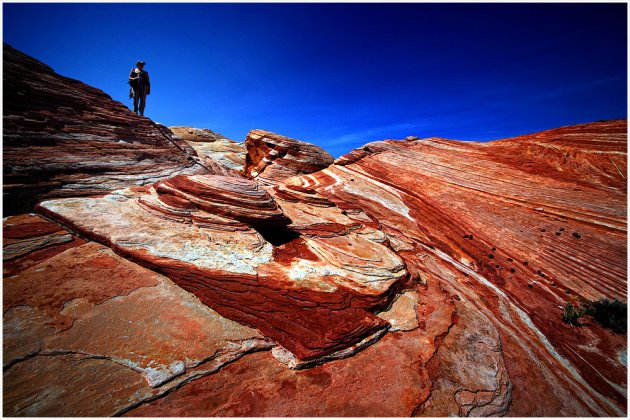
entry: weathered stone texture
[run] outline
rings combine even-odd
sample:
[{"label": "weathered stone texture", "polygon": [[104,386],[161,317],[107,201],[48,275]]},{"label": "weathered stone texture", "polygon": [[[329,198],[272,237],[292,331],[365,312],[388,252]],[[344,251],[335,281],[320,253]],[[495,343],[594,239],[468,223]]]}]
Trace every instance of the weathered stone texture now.
[{"label": "weathered stone texture", "polygon": [[[149,189],[137,187],[122,190],[101,198],[79,198],[45,201],[38,206],[39,211],[87,237],[107,245],[123,256],[167,275],[183,288],[196,294],[200,299],[223,315],[257,328],[293,353],[300,360],[313,360],[350,346],[384,329],[388,324],[368,311],[385,305],[408,280],[409,276],[401,259],[382,244],[384,237],[379,231],[352,221],[337,209],[313,207],[305,213],[290,209],[301,204],[276,200],[253,181],[212,176],[170,179]],[[333,236],[327,228],[318,232],[316,227],[328,224],[331,218],[341,230]],[[328,218],[318,217],[318,210]],[[280,209],[287,210],[290,220]],[[310,209],[304,204],[302,211]]]},{"label": "weathered stone texture", "polygon": [[323,169],[333,163],[334,158],[318,146],[267,131],[263,130],[251,130],[245,141],[247,152],[244,171],[246,175],[266,185],[273,185],[282,180],[296,175],[307,174]]},{"label": "weathered stone texture", "polygon": [[173,132],[175,136],[184,140],[195,150],[197,154],[205,163],[214,162],[233,170],[243,172],[244,168],[247,151],[244,142],[236,142],[210,130],[183,126],[173,126],[168,128]]},{"label": "weathered stone texture", "polygon": [[[141,402],[163,394],[182,383],[211,373],[250,352],[270,349],[274,345],[254,330],[222,317],[166,278],[122,258],[100,244],[89,242],[51,254],[45,259],[13,276],[4,279],[3,306],[3,386],[4,416],[110,416],[127,411]],[[25,223],[12,219],[14,233],[24,226],[23,237],[33,233],[33,216]],[[49,223],[39,219],[42,225]]]}]

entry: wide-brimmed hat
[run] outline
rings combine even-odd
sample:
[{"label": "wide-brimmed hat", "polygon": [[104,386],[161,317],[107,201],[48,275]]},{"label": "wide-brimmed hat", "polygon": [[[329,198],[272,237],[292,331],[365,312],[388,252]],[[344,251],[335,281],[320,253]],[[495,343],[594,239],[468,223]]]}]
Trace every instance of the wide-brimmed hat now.
[{"label": "wide-brimmed hat", "polygon": [[147,64],[143,61],[137,61],[136,65],[142,65],[140,64],[144,65]]}]

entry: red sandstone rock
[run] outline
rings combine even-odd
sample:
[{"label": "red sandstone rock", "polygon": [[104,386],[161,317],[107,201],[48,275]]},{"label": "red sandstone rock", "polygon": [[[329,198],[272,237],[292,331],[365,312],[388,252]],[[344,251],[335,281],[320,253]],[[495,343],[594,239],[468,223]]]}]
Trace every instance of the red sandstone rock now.
[{"label": "red sandstone rock", "polygon": [[323,169],[333,163],[334,158],[318,146],[283,136],[263,130],[251,130],[245,141],[247,153],[244,171],[246,175],[266,184],[272,185],[282,180],[296,175],[307,174]]},{"label": "red sandstone rock", "polygon": [[[626,397],[620,390],[626,387],[625,340],[593,323],[579,328],[563,323],[561,317],[565,303],[577,299],[595,300],[603,297],[627,299],[626,196],[625,170],[627,166],[626,121],[612,121],[563,128],[520,138],[487,143],[466,143],[437,139],[402,142],[395,150],[382,149],[359,158],[344,166],[334,165],[318,173],[289,180],[285,183],[314,189],[344,209],[359,208],[378,221],[387,235],[403,245],[398,252],[409,266],[416,265],[425,281],[439,281],[442,287],[470,302],[475,301],[501,333],[510,361],[505,366],[521,402],[512,405],[512,415],[531,411],[546,415],[573,413],[577,415],[620,415],[625,412]],[[526,394],[546,382],[553,383],[553,395],[544,391],[547,405],[535,409],[518,405],[541,397]],[[523,355],[539,353],[538,366]],[[528,373],[524,375],[510,375],[511,371]]]},{"label": "red sandstone rock", "polygon": [[197,209],[226,218],[246,222],[255,226],[287,225],[290,221],[283,213],[271,196],[259,184],[243,178],[214,176],[185,176],[181,175],[159,182],[154,187],[159,199],[164,200],[165,197],[177,197],[181,200],[177,202],[174,198],[168,204],[181,207],[185,204],[186,209],[193,210]]},{"label": "red sandstone rock", "polygon": [[26,214],[17,216],[10,216],[4,219],[3,224],[3,277],[10,277],[38,263],[70,248],[84,244],[86,242],[73,236],[59,226],[33,214]]},{"label": "red sandstone rock", "polygon": [[335,160],[335,164],[343,166],[359,161],[366,156],[376,154],[387,151],[394,151],[401,146],[401,141],[385,140],[383,141],[377,141],[365,144],[365,145],[359,148],[355,149],[349,153],[342,156]]},{"label": "red sandstone rock", "polygon": [[168,128],[173,132],[175,137],[182,139],[188,143],[196,152],[200,158],[206,162],[211,161],[237,171],[243,171],[247,152],[244,142],[236,142],[210,130],[183,126],[173,126]]},{"label": "red sandstone rock", "polygon": [[[91,242],[56,253],[4,281],[3,306],[3,385],[4,416],[109,416],[125,412],[140,403],[166,393],[185,382],[212,373],[249,352],[269,349],[272,345],[257,332],[220,316],[164,277],[117,256],[109,248]],[[32,216],[28,218],[10,218],[12,236],[36,237],[54,224]]]},{"label": "red sandstone rock", "polygon": [[417,347],[418,332],[406,336],[401,333],[389,334],[377,343],[351,358],[332,362],[304,370],[290,370],[266,353],[253,354],[211,376],[195,381],[159,400],[145,404],[127,413],[128,416],[143,417],[167,416],[172,417],[188,416],[203,417],[219,416],[224,417],[344,417],[407,417],[430,393],[430,383],[426,371],[420,368],[421,360]]},{"label": "red sandstone rock", "polygon": [[[351,358],[335,361],[305,370],[286,370],[266,354],[258,354],[247,357],[215,375],[195,381],[160,400],[146,403],[127,413],[131,416],[296,416],[326,416],[330,417],[351,416],[394,416],[407,417],[431,406],[431,415],[445,417],[451,415],[494,415],[504,413],[510,401],[511,389],[500,351],[496,351],[497,332],[475,313],[463,329],[457,317],[453,297],[434,286],[421,287],[409,293],[420,296],[421,304],[408,305],[417,324],[406,332],[389,333],[381,340]],[[451,375],[452,382],[445,378],[433,379],[429,375],[438,350],[443,348],[449,349],[445,353],[454,357],[452,366],[443,366],[442,373]],[[454,389],[450,394],[442,390],[446,386],[456,387],[459,383],[479,392],[472,398],[466,398],[475,392]],[[456,334],[450,335],[450,330],[456,330]],[[389,318],[391,314],[381,314]]]},{"label": "red sandstone rock", "polygon": [[[87,237],[107,245],[123,256],[167,275],[184,289],[194,293],[204,302],[224,316],[254,327],[287,349],[291,353],[277,353],[278,358],[297,368],[307,362],[346,356],[383,334],[388,324],[370,312],[386,305],[410,279],[401,259],[384,245],[385,238],[382,232],[351,220],[330,202],[327,207],[276,199],[251,180],[211,176],[191,177],[177,177],[158,183],[152,188],[128,188],[101,198],[78,198],[46,201],[37,206],[42,213]],[[330,224],[336,227],[331,235]]]},{"label": "red sandstone rock", "polygon": [[36,202],[46,198],[80,196],[100,194],[133,184],[145,184],[180,173],[208,173],[193,159],[198,159],[187,143],[170,137],[168,129],[157,125],[147,118],[137,116],[125,106],[99,90],[72,79],[58,75],[48,66],[4,44],[3,59],[3,189],[5,214],[13,214],[31,210]]}]

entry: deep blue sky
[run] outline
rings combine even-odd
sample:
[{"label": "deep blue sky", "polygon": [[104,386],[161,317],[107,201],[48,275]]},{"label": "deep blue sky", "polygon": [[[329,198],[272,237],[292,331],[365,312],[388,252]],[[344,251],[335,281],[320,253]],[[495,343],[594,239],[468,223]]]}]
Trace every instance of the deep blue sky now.
[{"label": "deep blue sky", "polygon": [[391,138],[438,136],[464,140],[490,140],[599,119],[627,118],[627,4],[166,4],[4,4],[3,8],[4,42],[52,66],[58,72],[101,89],[129,106],[127,76],[137,59],[145,60],[152,79],[152,93],[148,100],[146,115],[163,124],[209,128],[241,142],[251,128],[259,128],[318,144],[336,156],[370,141]]}]

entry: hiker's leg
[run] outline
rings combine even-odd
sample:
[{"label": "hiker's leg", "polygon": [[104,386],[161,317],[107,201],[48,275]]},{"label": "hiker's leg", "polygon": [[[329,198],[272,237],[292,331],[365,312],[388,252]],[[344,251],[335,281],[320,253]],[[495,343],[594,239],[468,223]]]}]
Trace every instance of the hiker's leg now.
[{"label": "hiker's leg", "polygon": [[137,113],[138,113],[138,108],[139,96],[139,89],[134,89],[134,101],[133,99],[134,107],[134,112]]},{"label": "hiker's leg", "polygon": [[146,104],[146,93],[142,93],[144,94],[140,95],[140,100],[139,107],[140,115],[144,115],[144,112]]}]

